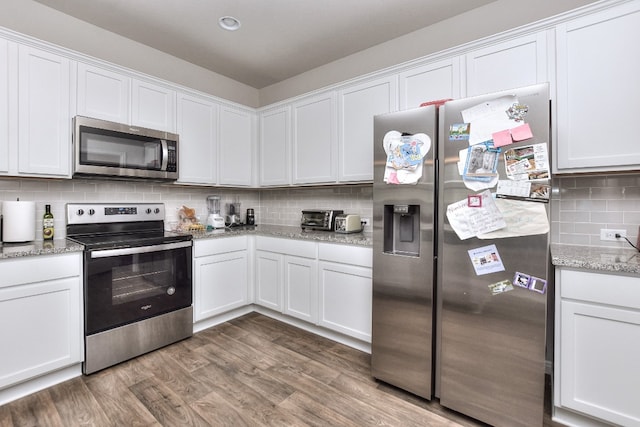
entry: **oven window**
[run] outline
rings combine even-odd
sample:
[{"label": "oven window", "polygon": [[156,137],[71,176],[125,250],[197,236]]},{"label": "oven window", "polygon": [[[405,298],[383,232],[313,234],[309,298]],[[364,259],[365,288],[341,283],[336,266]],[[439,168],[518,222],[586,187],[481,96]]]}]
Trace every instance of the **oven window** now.
[{"label": "oven window", "polygon": [[158,259],[154,259],[154,257],[145,257],[138,255],[132,255],[132,262],[122,266],[117,266],[112,269],[112,305],[118,305],[161,295],[167,292],[171,292],[171,288],[175,289],[175,285],[174,281],[176,277],[174,270],[175,266],[172,260],[162,257]]},{"label": "oven window", "polygon": [[87,334],[91,334],[192,305],[192,262],[191,247],[176,249],[137,254],[92,259],[88,253],[85,260],[85,326]]}]

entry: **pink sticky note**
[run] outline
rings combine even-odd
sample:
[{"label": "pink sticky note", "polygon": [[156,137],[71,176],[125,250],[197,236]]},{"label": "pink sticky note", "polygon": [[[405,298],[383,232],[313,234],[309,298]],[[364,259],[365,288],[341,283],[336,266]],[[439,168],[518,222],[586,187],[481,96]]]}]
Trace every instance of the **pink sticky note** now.
[{"label": "pink sticky note", "polygon": [[529,124],[525,123],[525,124],[519,126],[511,129],[511,136],[514,141],[521,141],[532,138],[533,136],[532,132],[530,128]]},{"label": "pink sticky note", "polygon": [[507,130],[509,129],[498,132],[492,134],[493,143],[494,147],[498,147],[511,144],[513,142],[511,136],[510,130]]}]

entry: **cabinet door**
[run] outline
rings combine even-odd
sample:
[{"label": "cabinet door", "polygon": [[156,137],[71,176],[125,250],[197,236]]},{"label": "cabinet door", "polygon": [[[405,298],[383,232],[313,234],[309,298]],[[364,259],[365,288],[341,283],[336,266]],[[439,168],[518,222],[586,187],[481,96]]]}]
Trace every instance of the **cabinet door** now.
[{"label": "cabinet door", "polygon": [[202,184],[215,184],[217,180],[217,148],[216,144],[217,126],[217,105],[205,99],[180,93],[178,100],[177,132],[179,136],[179,182]]},{"label": "cabinet door", "polygon": [[298,184],[335,182],[337,177],[337,125],[336,96],[334,92],[325,94],[303,100],[293,105],[293,183]]},{"label": "cabinet door", "polygon": [[248,304],[248,289],[247,270],[248,266],[247,251],[239,251],[218,255],[214,255],[195,259],[195,270],[194,279],[195,283],[194,308],[194,320],[199,321]]},{"label": "cabinet door", "polygon": [[314,259],[302,258],[288,255],[284,255],[284,313],[291,316],[313,323],[317,323],[318,298],[317,287],[317,261]]},{"label": "cabinet door", "polygon": [[71,139],[70,80],[70,61],[63,57],[26,46],[19,46],[18,93],[18,173],[25,174],[70,177]]},{"label": "cabinet door", "polygon": [[132,82],[132,95],[131,99],[132,109],[131,124],[138,126],[170,132],[175,132],[176,128],[176,92],[168,88],[143,81],[134,79]]},{"label": "cabinet door", "polygon": [[54,280],[0,288],[0,333],[0,342],[2,342],[2,363],[0,363],[0,388],[19,382],[81,362],[82,339],[80,281],[79,277]]},{"label": "cabinet door", "polygon": [[259,152],[260,158],[260,180],[259,184],[262,186],[283,185],[290,184],[291,158],[290,154],[291,114],[291,110],[289,106],[281,108],[262,112],[260,116],[260,133],[259,138],[260,148]]},{"label": "cabinet door", "polygon": [[255,117],[253,113],[221,105],[219,120],[219,184],[249,186],[253,184],[253,156]]},{"label": "cabinet door", "polygon": [[10,136],[9,131],[10,115],[10,106],[12,107],[16,104],[11,102],[9,95],[9,90],[10,86],[9,77],[10,73],[9,42],[0,38],[0,173],[9,173],[9,146]]},{"label": "cabinet door", "polygon": [[636,170],[640,169],[640,153],[637,140],[629,129],[640,114],[640,106],[636,99],[640,91],[640,55],[636,54],[637,42],[640,38],[640,2],[629,2],[614,8],[565,23],[557,26],[557,137],[556,172],[582,172]]},{"label": "cabinet door", "polygon": [[373,116],[397,110],[397,80],[395,76],[359,85],[340,91],[339,96],[339,181],[373,181]]},{"label": "cabinet door", "polygon": [[372,269],[329,262],[319,262],[319,303],[319,325],[329,328],[369,343],[371,342],[372,283]]},{"label": "cabinet door", "polygon": [[282,312],[283,307],[282,298],[283,276],[283,256],[280,254],[258,250],[255,251],[255,265],[256,269],[255,276],[255,303],[278,312]]},{"label": "cabinet door", "polygon": [[130,91],[131,79],[121,74],[108,70],[81,63],[78,63],[77,82],[77,115],[101,119],[126,124],[130,124]]},{"label": "cabinet door", "polygon": [[457,57],[436,62],[412,69],[399,74],[399,92],[400,110],[418,108],[422,103],[435,100],[460,98],[461,94],[460,59]]},{"label": "cabinet door", "polygon": [[610,306],[583,303],[564,299],[561,303],[561,334],[560,383],[561,391],[560,402],[562,406],[620,425],[637,425],[640,419],[640,407],[638,399],[638,384],[640,384],[640,370],[637,365],[640,358],[640,311],[629,309],[621,309]]},{"label": "cabinet door", "polygon": [[531,85],[548,81],[547,62],[547,44],[545,31],[535,34],[529,35],[476,50],[466,54],[466,96],[472,96]]}]

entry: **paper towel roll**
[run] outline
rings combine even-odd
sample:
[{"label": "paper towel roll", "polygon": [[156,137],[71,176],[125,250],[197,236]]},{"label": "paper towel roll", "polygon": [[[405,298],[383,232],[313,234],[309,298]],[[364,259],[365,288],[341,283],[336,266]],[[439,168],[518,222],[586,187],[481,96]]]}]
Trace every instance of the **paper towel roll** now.
[{"label": "paper towel roll", "polygon": [[25,242],[35,240],[36,228],[36,206],[35,202],[25,201],[5,201],[2,203],[3,221],[3,242]]}]

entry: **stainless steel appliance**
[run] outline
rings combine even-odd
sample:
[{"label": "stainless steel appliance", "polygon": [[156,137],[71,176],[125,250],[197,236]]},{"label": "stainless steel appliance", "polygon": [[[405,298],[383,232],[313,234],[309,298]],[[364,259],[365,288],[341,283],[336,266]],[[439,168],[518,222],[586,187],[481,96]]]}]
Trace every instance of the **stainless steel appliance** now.
[{"label": "stainless steel appliance", "polygon": [[74,155],[74,177],[104,177],[133,178],[159,180],[176,180],[178,176],[178,135],[167,132],[144,128],[79,116],[75,116],[73,125],[74,129],[73,135]]},{"label": "stainless steel appliance", "polygon": [[[438,110],[428,107],[380,116],[375,118],[374,185],[374,222],[372,376],[427,398],[438,397],[442,405],[494,426],[526,426],[543,425],[547,290],[553,278],[549,272],[549,99],[548,84],[529,87],[448,102]],[[422,161],[422,175],[416,184],[402,184],[403,177],[390,180],[383,138],[391,130],[409,134],[424,133],[432,138],[431,148]],[[514,126],[505,133],[505,116]]]},{"label": "stainless steel appliance", "polygon": [[67,235],[69,239],[84,245],[84,288],[85,358],[82,372],[89,374],[158,348],[191,336],[193,332],[192,297],[192,237],[187,235],[164,231],[164,205],[152,203],[132,204],[67,204]]},{"label": "stainless steel appliance", "polygon": [[437,135],[436,107],[430,106],[395,114],[376,116],[374,123],[374,139],[373,238],[373,306],[372,329],[372,375],[377,378],[429,399],[432,395],[433,331],[434,275],[435,209],[436,151],[433,147],[424,158],[422,176],[414,185],[391,185],[384,182],[387,157],[383,144],[384,136],[390,131],[412,134],[425,133],[435,142]]},{"label": "stainless steel appliance", "polygon": [[340,214],[336,216],[335,223],[335,232],[344,234],[355,233],[361,232],[363,229],[360,216],[355,214]]},{"label": "stainless steel appliance", "polygon": [[226,217],[225,222],[227,226],[236,226],[243,225],[241,219],[240,209],[241,203],[237,202],[233,203],[227,203],[227,213]]},{"label": "stainless steel appliance", "polygon": [[303,210],[301,217],[301,228],[304,230],[313,230],[330,231],[334,230],[336,216],[344,212],[341,210]]}]

